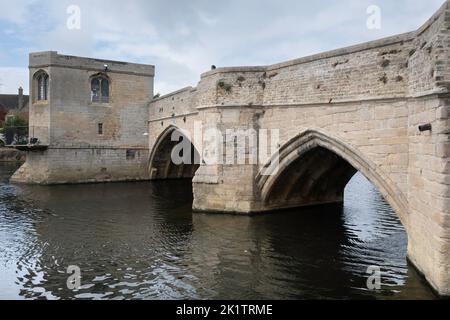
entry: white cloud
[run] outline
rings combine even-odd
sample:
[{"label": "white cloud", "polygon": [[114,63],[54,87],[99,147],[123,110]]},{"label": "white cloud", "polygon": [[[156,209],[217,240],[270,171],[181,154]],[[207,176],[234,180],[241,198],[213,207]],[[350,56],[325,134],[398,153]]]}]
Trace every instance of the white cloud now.
[{"label": "white cloud", "polygon": [[29,73],[27,68],[18,68],[4,67],[0,67],[0,93],[5,94],[14,94],[18,92],[18,88],[21,87],[24,89],[24,93],[28,95],[29,87],[28,79],[29,77]]},{"label": "white cloud", "polygon": [[37,1],[35,0],[19,0],[9,1],[3,0],[5,1],[0,1],[0,20],[7,21],[11,23],[18,24],[25,24],[27,21],[27,15],[29,11],[31,5]]},{"label": "white cloud", "polygon": [[[8,36],[16,39],[17,47],[0,53],[6,56],[0,60],[0,67],[10,66],[17,57],[26,57],[27,51],[56,50],[60,53],[151,64],[156,65],[156,89],[163,93],[190,85],[195,86],[200,74],[214,64],[218,66],[270,64],[344,46],[412,30],[418,27],[437,10],[444,0],[400,0],[396,1],[382,0],[333,0],[312,2],[308,0],[233,0],[220,2],[203,0],[173,0],[169,1],[147,0],[113,1],[105,0],[50,0],[46,1],[24,0],[0,0],[0,23],[7,21]],[[366,27],[366,7],[375,3],[382,8],[383,29],[379,31],[369,31]],[[81,30],[71,31],[66,28],[67,6],[75,3],[81,7]],[[10,61],[6,66],[2,61]]]}]

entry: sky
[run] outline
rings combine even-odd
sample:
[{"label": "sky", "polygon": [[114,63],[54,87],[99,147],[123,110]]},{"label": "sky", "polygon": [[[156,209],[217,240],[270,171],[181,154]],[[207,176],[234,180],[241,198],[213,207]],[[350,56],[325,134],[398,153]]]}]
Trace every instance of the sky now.
[{"label": "sky", "polygon": [[[42,51],[56,51],[63,54],[156,65],[155,93],[165,94],[187,86],[195,86],[200,79],[200,74],[209,70],[213,64],[219,67],[231,66],[268,65],[401,33],[416,30],[434,14],[445,1],[439,0],[238,0],[219,1],[207,0],[53,0],[0,0],[0,93],[16,93],[19,85],[28,93],[28,53]],[[373,5],[379,8],[379,26],[368,28],[367,24],[374,16]]]}]

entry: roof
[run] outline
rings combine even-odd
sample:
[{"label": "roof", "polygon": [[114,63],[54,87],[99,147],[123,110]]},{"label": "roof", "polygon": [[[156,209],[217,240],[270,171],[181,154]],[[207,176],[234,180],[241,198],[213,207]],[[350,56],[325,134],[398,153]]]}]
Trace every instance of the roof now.
[{"label": "roof", "polygon": [[[3,106],[9,110],[18,108],[18,94],[0,94],[0,105]],[[29,99],[29,95],[23,95],[24,101],[24,105],[22,106],[26,107],[28,105]]]}]

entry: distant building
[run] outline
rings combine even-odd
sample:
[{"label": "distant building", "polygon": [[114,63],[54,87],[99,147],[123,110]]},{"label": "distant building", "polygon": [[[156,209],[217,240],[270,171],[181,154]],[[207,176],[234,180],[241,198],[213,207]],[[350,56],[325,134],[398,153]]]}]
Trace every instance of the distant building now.
[{"label": "distant building", "polygon": [[10,114],[14,114],[14,115],[18,114],[28,120],[29,100],[29,96],[23,94],[23,88],[18,88],[18,94],[0,94],[0,123],[5,121],[6,117]]}]

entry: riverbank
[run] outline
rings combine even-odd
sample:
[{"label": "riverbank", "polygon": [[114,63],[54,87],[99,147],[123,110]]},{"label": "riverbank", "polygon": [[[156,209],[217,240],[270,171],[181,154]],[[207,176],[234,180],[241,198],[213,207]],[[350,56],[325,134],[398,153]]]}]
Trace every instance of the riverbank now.
[{"label": "riverbank", "polygon": [[0,148],[0,162],[25,162],[26,158],[26,153],[15,149],[7,148]]}]

